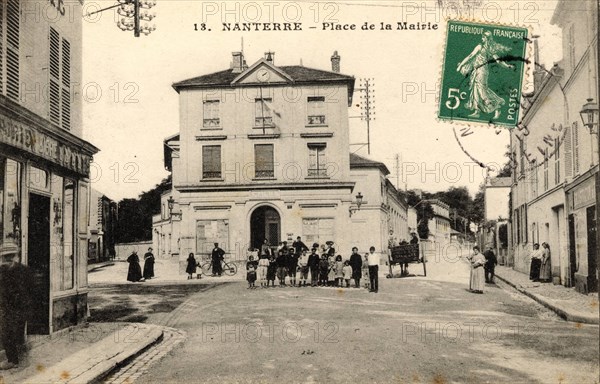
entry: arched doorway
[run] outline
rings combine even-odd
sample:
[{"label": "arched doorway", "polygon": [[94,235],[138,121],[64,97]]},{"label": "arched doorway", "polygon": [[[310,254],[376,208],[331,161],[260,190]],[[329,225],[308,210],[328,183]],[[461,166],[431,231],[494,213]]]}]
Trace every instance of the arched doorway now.
[{"label": "arched doorway", "polygon": [[273,208],[269,206],[261,206],[254,210],[255,211],[251,214],[250,223],[250,243],[253,248],[261,249],[260,248],[266,238],[268,241],[270,246],[274,247],[277,246],[280,241],[281,235],[281,221],[279,213]]}]

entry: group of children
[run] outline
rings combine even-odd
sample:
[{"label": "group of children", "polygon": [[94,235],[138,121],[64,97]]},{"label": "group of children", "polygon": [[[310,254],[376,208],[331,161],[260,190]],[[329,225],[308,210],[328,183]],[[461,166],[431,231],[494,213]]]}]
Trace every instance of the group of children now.
[{"label": "group of children", "polygon": [[246,264],[248,289],[255,289],[257,279],[262,288],[275,287],[276,277],[280,287],[293,286],[291,287],[321,286],[350,287],[352,279],[356,288],[360,287],[361,276],[365,283],[364,287],[369,288],[369,281],[367,255],[361,265],[351,265],[350,260],[343,261],[341,254],[336,256],[333,242],[327,242],[327,246],[323,246],[321,256],[317,252],[319,245],[314,243],[310,254],[307,247],[298,238],[292,247],[287,247],[286,241],[282,243],[276,252],[272,252],[267,248],[263,247],[260,252],[256,251],[254,255],[250,255]]}]

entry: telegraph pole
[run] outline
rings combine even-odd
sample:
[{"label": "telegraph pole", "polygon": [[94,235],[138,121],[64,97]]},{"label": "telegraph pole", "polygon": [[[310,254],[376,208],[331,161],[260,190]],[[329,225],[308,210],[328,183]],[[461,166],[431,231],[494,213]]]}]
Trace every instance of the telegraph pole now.
[{"label": "telegraph pole", "polygon": [[367,146],[368,153],[370,156],[370,121],[375,119],[374,115],[375,115],[374,83],[372,78],[360,79],[360,87],[355,89],[355,91],[364,92],[360,96],[361,100],[359,106],[361,110],[360,116],[350,116],[350,118],[359,118],[362,120],[366,121],[367,131],[367,143],[354,143],[349,145],[361,145],[355,152],[362,148],[363,146]]}]

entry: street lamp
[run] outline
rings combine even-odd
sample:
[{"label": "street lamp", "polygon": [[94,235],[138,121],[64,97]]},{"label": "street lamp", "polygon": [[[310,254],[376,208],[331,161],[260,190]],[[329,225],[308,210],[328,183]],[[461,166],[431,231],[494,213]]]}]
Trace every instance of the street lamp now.
[{"label": "street lamp", "polygon": [[354,197],[356,198],[355,205],[356,203],[356,208],[351,205],[349,208],[349,216],[351,217],[353,213],[354,213],[359,210],[363,202],[363,196],[360,191],[358,194]]},{"label": "street lamp", "polygon": [[169,212],[169,217],[172,218],[172,213],[174,206],[175,201],[173,197],[171,195],[167,200]]},{"label": "street lamp", "polygon": [[[597,130],[599,117],[598,118],[599,112],[598,104],[593,101],[593,98],[588,98],[587,103],[583,105],[580,115],[584,126],[588,128],[591,136],[594,134],[598,134]],[[591,149],[591,167],[595,166],[594,165],[594,145],[593,140],[590,139]],[[591,139],[594,137],[589,137]]]}]

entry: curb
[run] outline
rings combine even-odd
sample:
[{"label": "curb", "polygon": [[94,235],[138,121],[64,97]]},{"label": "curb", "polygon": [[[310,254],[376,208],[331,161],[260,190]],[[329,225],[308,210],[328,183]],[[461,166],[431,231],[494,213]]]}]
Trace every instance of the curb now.
[{"label": "curb", "polygon": [[514,288],[519,292],[527,296],[546,307],[554,312],[563,319],[567,321],[575,322],[580,323],[593,324],[597,325],[600,323],[598,317],[589,316],[584,314],[571,313],[561,308],[542,296],[530,292],[526,289],[519,286],[505,278],[497,274],[494,276],[499,279]]},{"label": "curb", "polygon": [[58,382],[65,383],[81,384],[99,383],[110,374],[144,352],[149,348],[160,342],[163,338],[163,327],[154,325],[134,323],[129,323],[135,332],[128,332],[123,342],[129,337],[135,336],[140,329],[144,329],[144,334],[140,335],[140,340],[133,342],[129,345],[111,350],[111,345],[117,345],[110,340],[118,340],[119,335],[115,332],[93,346],[68,357],[59,363],[49,368],[47,372],[30,377],[24,380],[25,383],[54,383]]}]

